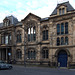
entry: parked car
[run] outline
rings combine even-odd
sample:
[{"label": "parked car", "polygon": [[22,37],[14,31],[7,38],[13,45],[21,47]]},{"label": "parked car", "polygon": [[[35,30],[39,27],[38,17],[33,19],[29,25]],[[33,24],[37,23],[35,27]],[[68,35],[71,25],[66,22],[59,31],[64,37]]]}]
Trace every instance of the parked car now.
[{"label": "parked car", "polygon": [[0,61],[0,69],[12,69],[12,65],[11,64],[7,64],[7,63],[1,60]]}]

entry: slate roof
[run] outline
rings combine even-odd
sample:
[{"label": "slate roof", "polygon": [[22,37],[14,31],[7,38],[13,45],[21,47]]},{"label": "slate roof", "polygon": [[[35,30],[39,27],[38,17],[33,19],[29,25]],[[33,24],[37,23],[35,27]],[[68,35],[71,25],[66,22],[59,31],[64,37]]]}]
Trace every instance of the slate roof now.
[{"label": "slate roof", "polygon": [[16,25],[16,26],[23,25],[23,23],[22,22],[18,22]]},{"label": "slate roof", "polygon": [[14,25],[18,23],[18,19],[16,18],[12,15],[10,16],[9,16],[6,18],[10,20],[10,24],[14,24]]},{"label": "slate roof", "polygon": [[[6,18],[10,20],[10,25],[13,24],[11,25],[16,25],[18,23],[18,19],[11,15],[12,16],[7,16]],[[3,25],[3,23],[0,23],[0,27],[4,26]]]},{"label": "slate roof", "polygon": [[47,18],[41,18],[40,21],[45,21],[49,20],[49,17],[45,17]]},{"label": "slate roof", "polygon": [[67,12],[75,10],[71,5],[69,2],[70,1],[62,3],[61,4],[57,4],[56,8],[54,10],[51,15],[56,15],[57,13],[57,8],[61,5],[65,5],[67,8]]}]

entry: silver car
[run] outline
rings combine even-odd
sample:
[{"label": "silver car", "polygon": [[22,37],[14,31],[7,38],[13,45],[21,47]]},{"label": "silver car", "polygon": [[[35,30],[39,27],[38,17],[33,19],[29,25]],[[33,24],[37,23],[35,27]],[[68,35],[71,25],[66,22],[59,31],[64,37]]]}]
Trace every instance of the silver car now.
[{"label": "silver car", "polygon": [[7,64],[7,63],[1,60],[0,61],[0,69],[12,69],[12,65],[11,64]]}]

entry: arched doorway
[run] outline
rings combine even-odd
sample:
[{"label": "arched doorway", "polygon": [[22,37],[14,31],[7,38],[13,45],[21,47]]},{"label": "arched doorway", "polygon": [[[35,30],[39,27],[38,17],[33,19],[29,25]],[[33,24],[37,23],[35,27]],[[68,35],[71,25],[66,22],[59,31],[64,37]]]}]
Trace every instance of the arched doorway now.
[{"label": "arched doorway", "polygon": [[67,67],[67,60],[68,56],[67,58],[67,52],[64,50],[60,50],[58,53],[58,62],[60,65],[60,67]]}]

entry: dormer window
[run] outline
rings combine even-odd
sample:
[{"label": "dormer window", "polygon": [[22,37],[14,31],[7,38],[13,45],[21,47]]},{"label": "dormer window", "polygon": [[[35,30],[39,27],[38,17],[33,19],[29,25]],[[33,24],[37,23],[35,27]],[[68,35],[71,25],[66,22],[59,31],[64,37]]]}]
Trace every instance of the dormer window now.
[{"label": "dormer window", "polygon": [[65,8],[60,8],[59,11],[59,15],[61,15],[65,14]]},{"label": "dormer window", "polygon": [[5,21],[4,19],[4,26],[9,26],[10,25],[10,21],[6,19]]}]

